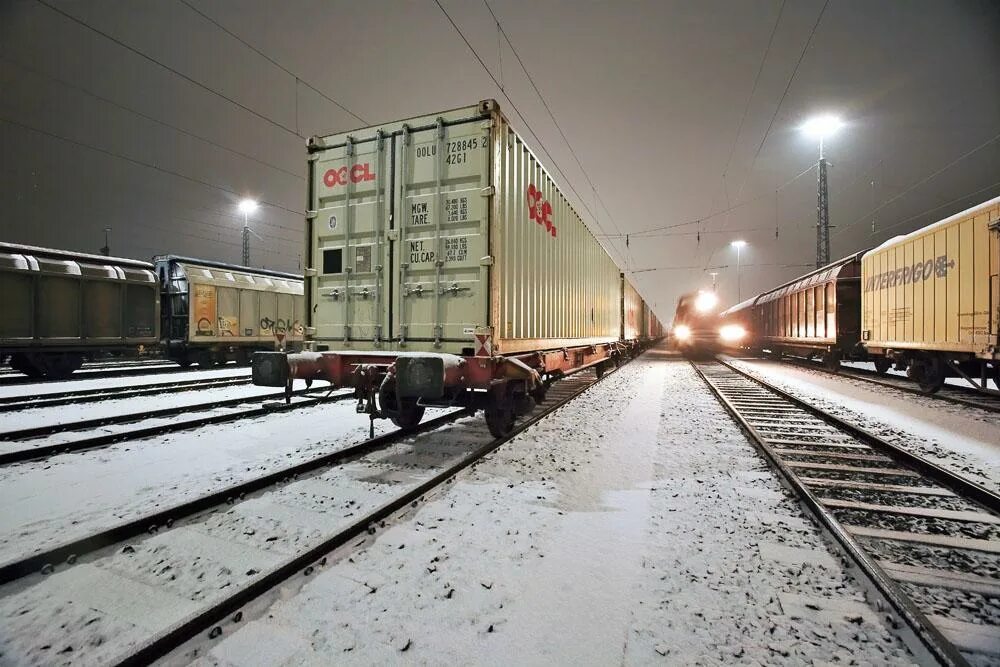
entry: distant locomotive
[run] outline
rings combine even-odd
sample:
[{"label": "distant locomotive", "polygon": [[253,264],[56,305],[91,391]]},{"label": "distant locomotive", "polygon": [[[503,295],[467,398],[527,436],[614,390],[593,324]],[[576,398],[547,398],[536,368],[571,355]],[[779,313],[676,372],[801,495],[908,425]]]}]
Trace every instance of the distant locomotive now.
[{"label": "distant locomotive", "polygon": [[0,287],[4,316],[0,321],[0,361],[31,377],[51,379],[67,378],[87,360],[108,356],[133,356],[139,354],[160,354],[183,365],[194,363],[204,367],[232,360],[247,362],[251,351],[301,348],[302,335],[302,279],[294,275],[173,256],[156,257],[154,263],[0,242]]},{"label": "distant locomotive", "polygon": [[905,371],[927,392],[936,392],[948,377],[962,377],[975,387],[985,391],[989,376],[1000,386],[1000,196],[911,233],[891,239],[875,249],[849,256],[727,310],[725,318],[749,323],[749,334],[740,346],[765,350],[775,355],[822,356],[828,368],[835,371],[843,360],[872,361],[880,374],[892,367]]},{"label": "distant locomotive", "polygon": [[709,357],[720,352],[723,346],[738,343],[747,333],[742,326],[725,321],[720,311],[718,296],[712,291],[699,291],[686,294],[680,297],[676,310],[672,330],[672,339],[675,347],[690,358]]}]

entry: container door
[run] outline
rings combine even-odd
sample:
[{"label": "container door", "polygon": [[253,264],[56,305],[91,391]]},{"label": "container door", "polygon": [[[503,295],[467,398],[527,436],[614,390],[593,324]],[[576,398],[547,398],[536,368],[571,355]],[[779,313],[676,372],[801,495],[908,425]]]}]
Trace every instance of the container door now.
[{"label": "container door", "polygon": [[489,289],[487,267],[490,198],[485,195],[490,182],[490,127],[488,122],[476,121],[447,126],[439,121],[436,127],[413,132],[405,131],[396,139],[397,173],[396,199],[398,203],[392,256],[395,298],[392,305],[393,335],[401,346],[421,342],[421,348],[471,354],[476,328],[488,326]]},{"label": "container door", "polygon": [[389,163],[387,155],[390,142],[378,136],[321,152],[313,167],[314,217],[312,224],[313,265],[317,276],[307,281],[313,311],[310,322],[316,325],[315,341],[361,341],[377,343],[385,337],[388,315],[386,303],[387,293],[383,275],[386,264],[385,233],[388,223]]}]

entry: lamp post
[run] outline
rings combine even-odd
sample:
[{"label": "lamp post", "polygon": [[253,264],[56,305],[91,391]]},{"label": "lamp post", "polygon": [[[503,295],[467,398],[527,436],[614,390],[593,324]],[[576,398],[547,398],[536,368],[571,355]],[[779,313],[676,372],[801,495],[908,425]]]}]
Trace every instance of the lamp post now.
[{"label": "lamp post", "polygon": [[737,240],[732,242],[731,241],[731,246],[735,248],[737,253],[737,280],[738,296],[737,303],[742,303],[741,282],[741,250],[748,244],[742,240]]},{"label": "lamp post", "polygon": [[832,115],[823,115],[812,118],[802,126],[802,130],[807,136],[819,140],[819,151],[817,193],[817,224],[816,267],[819,268],[830,263],[829,206],[828,197],[827,164],[823,151],[824,147],[824,140],[835,133],[843,126],[843,122],[837,117]]},{"label": "lamp post", "polygon": [[249,215],[257,210],[258,204],[255,200],[247,198],[240,201],[238,205],[238,210],[244,215],[244,223],[242,239],[242,266],[250,266],[250,229],[248,223]]}]

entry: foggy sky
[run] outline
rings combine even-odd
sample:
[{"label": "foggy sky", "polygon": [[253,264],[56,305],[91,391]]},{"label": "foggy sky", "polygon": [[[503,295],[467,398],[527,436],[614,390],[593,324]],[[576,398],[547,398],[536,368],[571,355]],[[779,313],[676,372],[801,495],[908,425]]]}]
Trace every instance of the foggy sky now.
[{"label": "foggy sky", "polygon": [[[254,265],[298,271],[303,243],[305,137],[496,99],[604,244],[666,321],[680,292],[711,285],[710,271],[716,271],[723,300],[736,301],[735,238],[745,239],[741,288],[744,298],[808,271],[815,259],[815,144],[797,130],[812,113],[833,111],[849,125],[827,144],[834,258],[869,247],[1000,194],[1000,4],[986,0],[829,0],[748,0],[681,2],[620,2],[491,0],[489,4],[576,153],[575,158],[531,85],[481,0],[441,0],[445,8],[504,88],[499,90],[433,0],[406,2],[183,0],[0,0],[0,240],[94,252],[103,244],[103,229],[110,226],[112,254],[140,258],[172,252],[238,263],[242,222],[234,207],[241,195],[268,202],[251,220]],[[658,235],[631,235],[667,225]]]}]

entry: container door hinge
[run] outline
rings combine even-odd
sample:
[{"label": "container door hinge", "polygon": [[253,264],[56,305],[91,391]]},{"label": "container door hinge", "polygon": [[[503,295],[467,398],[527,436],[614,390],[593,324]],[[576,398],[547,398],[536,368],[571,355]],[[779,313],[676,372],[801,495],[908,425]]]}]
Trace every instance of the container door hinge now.
[{"label": "container door hinge", "polygon": [[304,271],[304,276],[307,277],[316,277],[318,274],[317,269],[313,268],[305,268]]},{"label": "container door hinge", "polygon": [[480,190],[480,196],[486,198],[494,196],[496,191],[495,186],[492,185],[485,187]]},{"label": "container door hinge", "polygon": [[491,256],[483,256],[479,262],[480,266],[492,266],[494,263],[494,258]]},{"label": "container door hinge", "polygon": [[308,220],[312,220],[318,217],[318,211],[316,210],[308,210],[307,212],[306,210],[305,218]]},{"label": "container door hinge", "polygon": [[399,238],[399,233],[396,229],[387,231],[386,236],[387,240],[392,241],[397,241]]},{"label": "container door hinge", "polygon": [[308,326],[304,328],[304,332],[306,336],[311,336],[315,335],[317,330],[316,327]]},{"label": "container door hinge", "polygon": [[319,154],[317,153],[310,153],[307,158],[307,161],[312,162],[316,162],[319,158]]}]

